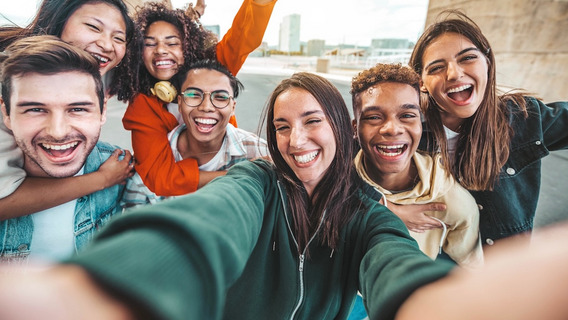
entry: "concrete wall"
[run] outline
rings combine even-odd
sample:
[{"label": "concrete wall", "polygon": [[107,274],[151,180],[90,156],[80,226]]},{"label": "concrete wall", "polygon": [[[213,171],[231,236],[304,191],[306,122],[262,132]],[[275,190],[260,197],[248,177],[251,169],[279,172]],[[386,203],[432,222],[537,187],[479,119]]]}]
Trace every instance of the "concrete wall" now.
[{"label": "concrete wall", "polygon": [[546,102],[550,102],[558,100],[568,100],[568,0],[473,0],[467,1],[445,0],[430,0],[427,15],[426,25],[431,24],[436,18],[439,12],[447,8],[461,9],[478,24],[491,43],[496,57],[498,84],[508,87],[522,88],[539,96]]}]

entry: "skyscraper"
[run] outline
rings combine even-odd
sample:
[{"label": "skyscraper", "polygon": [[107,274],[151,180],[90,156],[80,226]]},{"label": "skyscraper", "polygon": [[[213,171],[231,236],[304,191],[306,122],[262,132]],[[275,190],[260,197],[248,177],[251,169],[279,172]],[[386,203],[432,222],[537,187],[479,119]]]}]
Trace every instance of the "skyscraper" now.
[{"label": "skyscraper", "polygon": [[292,14],[284,17],[280,25],[279,48],[280,51],[289,52],[300,52],[300,14]]}]

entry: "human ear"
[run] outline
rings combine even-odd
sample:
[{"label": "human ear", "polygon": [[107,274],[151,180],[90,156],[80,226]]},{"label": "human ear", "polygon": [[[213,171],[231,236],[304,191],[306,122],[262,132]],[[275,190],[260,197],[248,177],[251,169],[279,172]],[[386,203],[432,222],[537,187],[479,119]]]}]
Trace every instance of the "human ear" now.
[{"label": "human ear", "polygon": [[421,79],[419,83],[420,87],[420,91],[423,93],[428,93],[428,91],[424,84],[424,83]]},{"label": "human ear", "polygon": [[11,130],[11,125],[9,115],[7,114],[7,110],[3,99],[0,96],[1,112],[3,119],[3,121],[6,127]]},{"label": "human ear", "polygon": [[352,120],[353,132],[354,134],[353,137],[356,141],[358,136],[357,129],[357,120],[355,119]]},{"label": "human ear", "polygon": [[108,98],[105,97],[103,104],[103,107],[101,115],[101,127],[105,122],[106,124],[106,120],[107,106]]}]

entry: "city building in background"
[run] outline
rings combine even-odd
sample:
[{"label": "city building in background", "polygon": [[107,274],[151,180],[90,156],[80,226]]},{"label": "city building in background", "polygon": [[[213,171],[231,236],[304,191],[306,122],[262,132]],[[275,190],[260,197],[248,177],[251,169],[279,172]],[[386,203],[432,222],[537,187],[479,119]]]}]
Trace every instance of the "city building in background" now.
[{"label": "city building in background", "polygon": [[307,43],[307,56],[320,56],[324,54],[325,50],[325,40],[313,39],[314,40],[309,40]]},{"label": "city building in background", "polygon": [[286,52],[301,52],[300,39],[300,20],[301,18],[299,14],[292,14],[284,17],[280,25],[279,46],[279,51]]}]

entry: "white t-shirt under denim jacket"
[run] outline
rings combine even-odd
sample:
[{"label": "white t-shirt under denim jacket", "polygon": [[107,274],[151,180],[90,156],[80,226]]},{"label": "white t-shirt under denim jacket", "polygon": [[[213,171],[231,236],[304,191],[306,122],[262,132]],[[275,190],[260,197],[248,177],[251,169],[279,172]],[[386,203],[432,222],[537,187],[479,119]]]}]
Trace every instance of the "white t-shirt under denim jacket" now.
[{"label": "white t-shirt under denim jacket", "polygon": [[[63,238],[52,242],[50,237],[41,237],[41,229],[39,238],[33,239],[37,234],[33,224],[38,222],[34,218],[34,214],[6,220],[0,222],[0,261],[22,263],[27,261],[30,256],[39,258],[47,262],[53,259],[58,260],[82,249],[93,237],[96,231],[106,223],[115,215],[121,211],[119,203],[124,190],[124,185],[118,184],[77,199],[63,205],[64,211],[60,219],[72,219],[63,223],[54,224],[62,229],[58,232]],[[109,158],[117,147],[104,142],[99,141],[87,158],[82,170],[85,174],[97,171],[101,164]],[[63,246],[60,248],[44,249],[50,246]],[[46,221],[40,223],[45,226]],[[70,209],[74,211],[70,214]],[[68,238],[70,233],[72,237]]]}]

